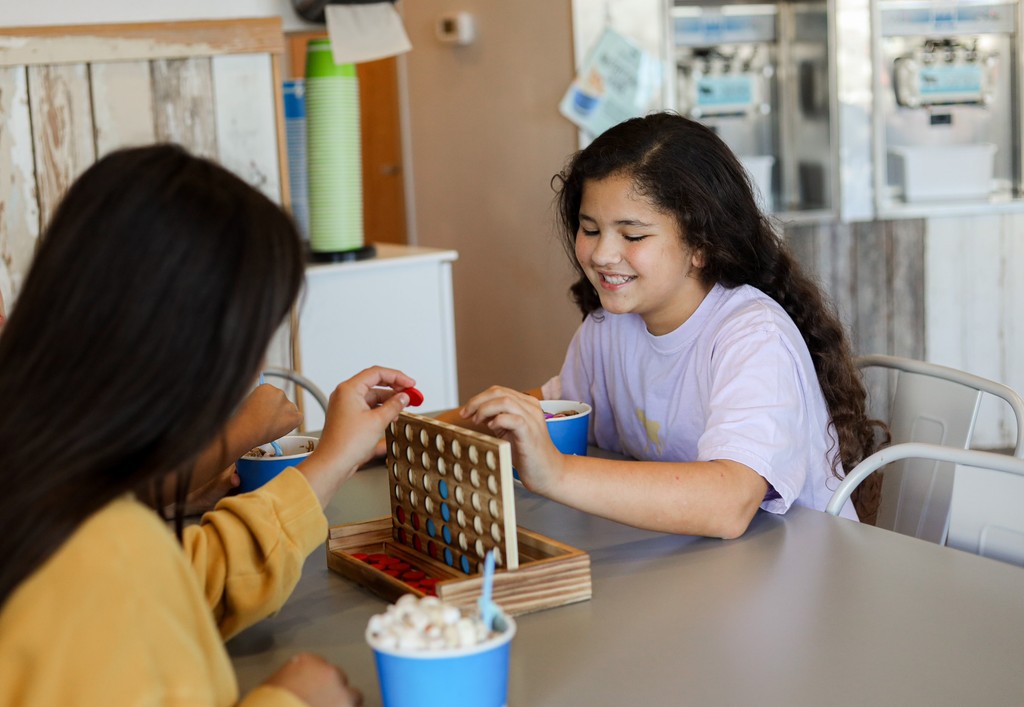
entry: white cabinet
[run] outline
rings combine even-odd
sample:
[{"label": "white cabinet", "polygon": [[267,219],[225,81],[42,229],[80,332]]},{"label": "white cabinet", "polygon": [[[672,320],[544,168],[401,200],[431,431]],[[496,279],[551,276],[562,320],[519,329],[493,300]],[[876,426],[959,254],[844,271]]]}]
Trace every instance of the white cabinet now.
[{"label": "white cabinet", "polygon": [[[307,267],[305,290],[300,296],[296,339],[294,343],[295,368],[329,395],[338,383],[372,364],[400,369],[415,379],[426,400],[415,412],[427,412],[457,407],[458,401],[451,264],[459,257],[455,251],[377,243],[377,256],[370,260],[333,264],[312,264]],[[304,400],[305,429],[320,430],[324,420],[318,405],[307,395]]]}]

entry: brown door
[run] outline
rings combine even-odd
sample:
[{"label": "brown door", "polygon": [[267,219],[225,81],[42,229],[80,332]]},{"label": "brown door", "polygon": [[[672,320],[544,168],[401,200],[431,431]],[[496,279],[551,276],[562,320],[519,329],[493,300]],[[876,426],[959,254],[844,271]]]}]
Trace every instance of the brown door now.
[{"label": "brown door", "polygon": [[[390,58],[356,65],[359,83],[364,213],[364,236],[367,243],[381,242],[405,244],[407,240],[402,158],[399,119],[397,71],[396,59]],[[303,77],[305,72],[306,43],[313,38],[327,37],[324,32],[304,32],[288,34],[289,76],[293,78]]]}]

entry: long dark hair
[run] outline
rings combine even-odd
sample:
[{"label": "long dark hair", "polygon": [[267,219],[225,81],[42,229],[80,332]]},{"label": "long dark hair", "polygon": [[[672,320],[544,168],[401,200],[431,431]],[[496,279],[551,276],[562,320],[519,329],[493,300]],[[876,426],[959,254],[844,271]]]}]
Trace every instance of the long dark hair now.
[{"label": "long dark hair", "polygon": [[179,481],[179,499],[195,456],[211,442],[255,380],[268,342],[295,300],[303,279],[302,250],[292,221],[275,204],[222,167],[170,144],[117,151],[94,163],[69,189],[47,228],[22,291],[0,339],[0,603],[59,547],[83,520],[116,497],[157,487],[169,475],[185,470],[185,482]]},{"label": "long dark hair", "polygon": [[817,284],[804,273],[756,202],[748,175],[729,147],[708,127],[669,111],[627,120],[609,129],[572,157],[563,172],[555,177],[558,215],[563,234],[563,243],[579,277],[570,290],[584,317],[601,307],[599,297],[574,255],[575,238],[579,230],[579,211],[585,182],[617,175],[629,176],[636,190],[657,208],[675,217],[687,246],[703,255],[702,277],[705,284],[719,283],[728,288],[746,284],[756,287],[780,304],[797,325],[810,351],[835,431],[831,466],[838,477],[840,465],[848,470],[876,449],[876,430],[886,426],[866,416],[866,390],[853,361],[848,337],[834,309]]}]

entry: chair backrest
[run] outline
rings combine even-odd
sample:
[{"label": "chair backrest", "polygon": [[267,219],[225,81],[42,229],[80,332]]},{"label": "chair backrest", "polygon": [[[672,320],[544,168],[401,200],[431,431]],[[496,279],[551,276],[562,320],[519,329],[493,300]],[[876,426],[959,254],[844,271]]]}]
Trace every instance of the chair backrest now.
[{"label": "chair backrest", "polygon": [[[970,447],[983,394],[995,395],[1008,403],[1015,414],[1017,427],[1016,456],[1024,458],[1024,399],[1005,385],[955,369],[925,362],[890,356],[872,355],[857,359],[858,368],[881,367],[895,373],[889,423],[893,444],[925,443],[963,449]],[[909,457],[896,460],[884,471],[876,525],[941,544],[946,542],[950,520],[950,511],[954,490],[954,465],[947,461],[930,457]]]},{"label": "chair backrest", "polygon": [[890,446],[868,457],[849,472],[834,493],[826,508],[827,514],[838,515],[854,490],[875,471],[882,468],[902,461],[923,460],[942,463],[939,472],[954,478],[955,496],[957,503],[965,507],[950,524],[946,545],[991,558],[1024,566],[1024,518],[1019,500],[1024,489],[1024,459],[1004,454],[919,443],[904,443]]}]

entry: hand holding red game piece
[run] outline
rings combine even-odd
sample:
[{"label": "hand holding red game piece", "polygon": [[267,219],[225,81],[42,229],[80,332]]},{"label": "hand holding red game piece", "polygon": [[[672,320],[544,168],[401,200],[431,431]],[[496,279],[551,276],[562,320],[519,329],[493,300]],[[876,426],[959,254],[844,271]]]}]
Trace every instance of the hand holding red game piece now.
[{"label": "hand holding red game piece", "polygon": [[409,405],[413,407],[420,406],[424,401],[424,396],[416,387],[409,387],[399,392],[404,392],[408,395],[410,400]]}]

